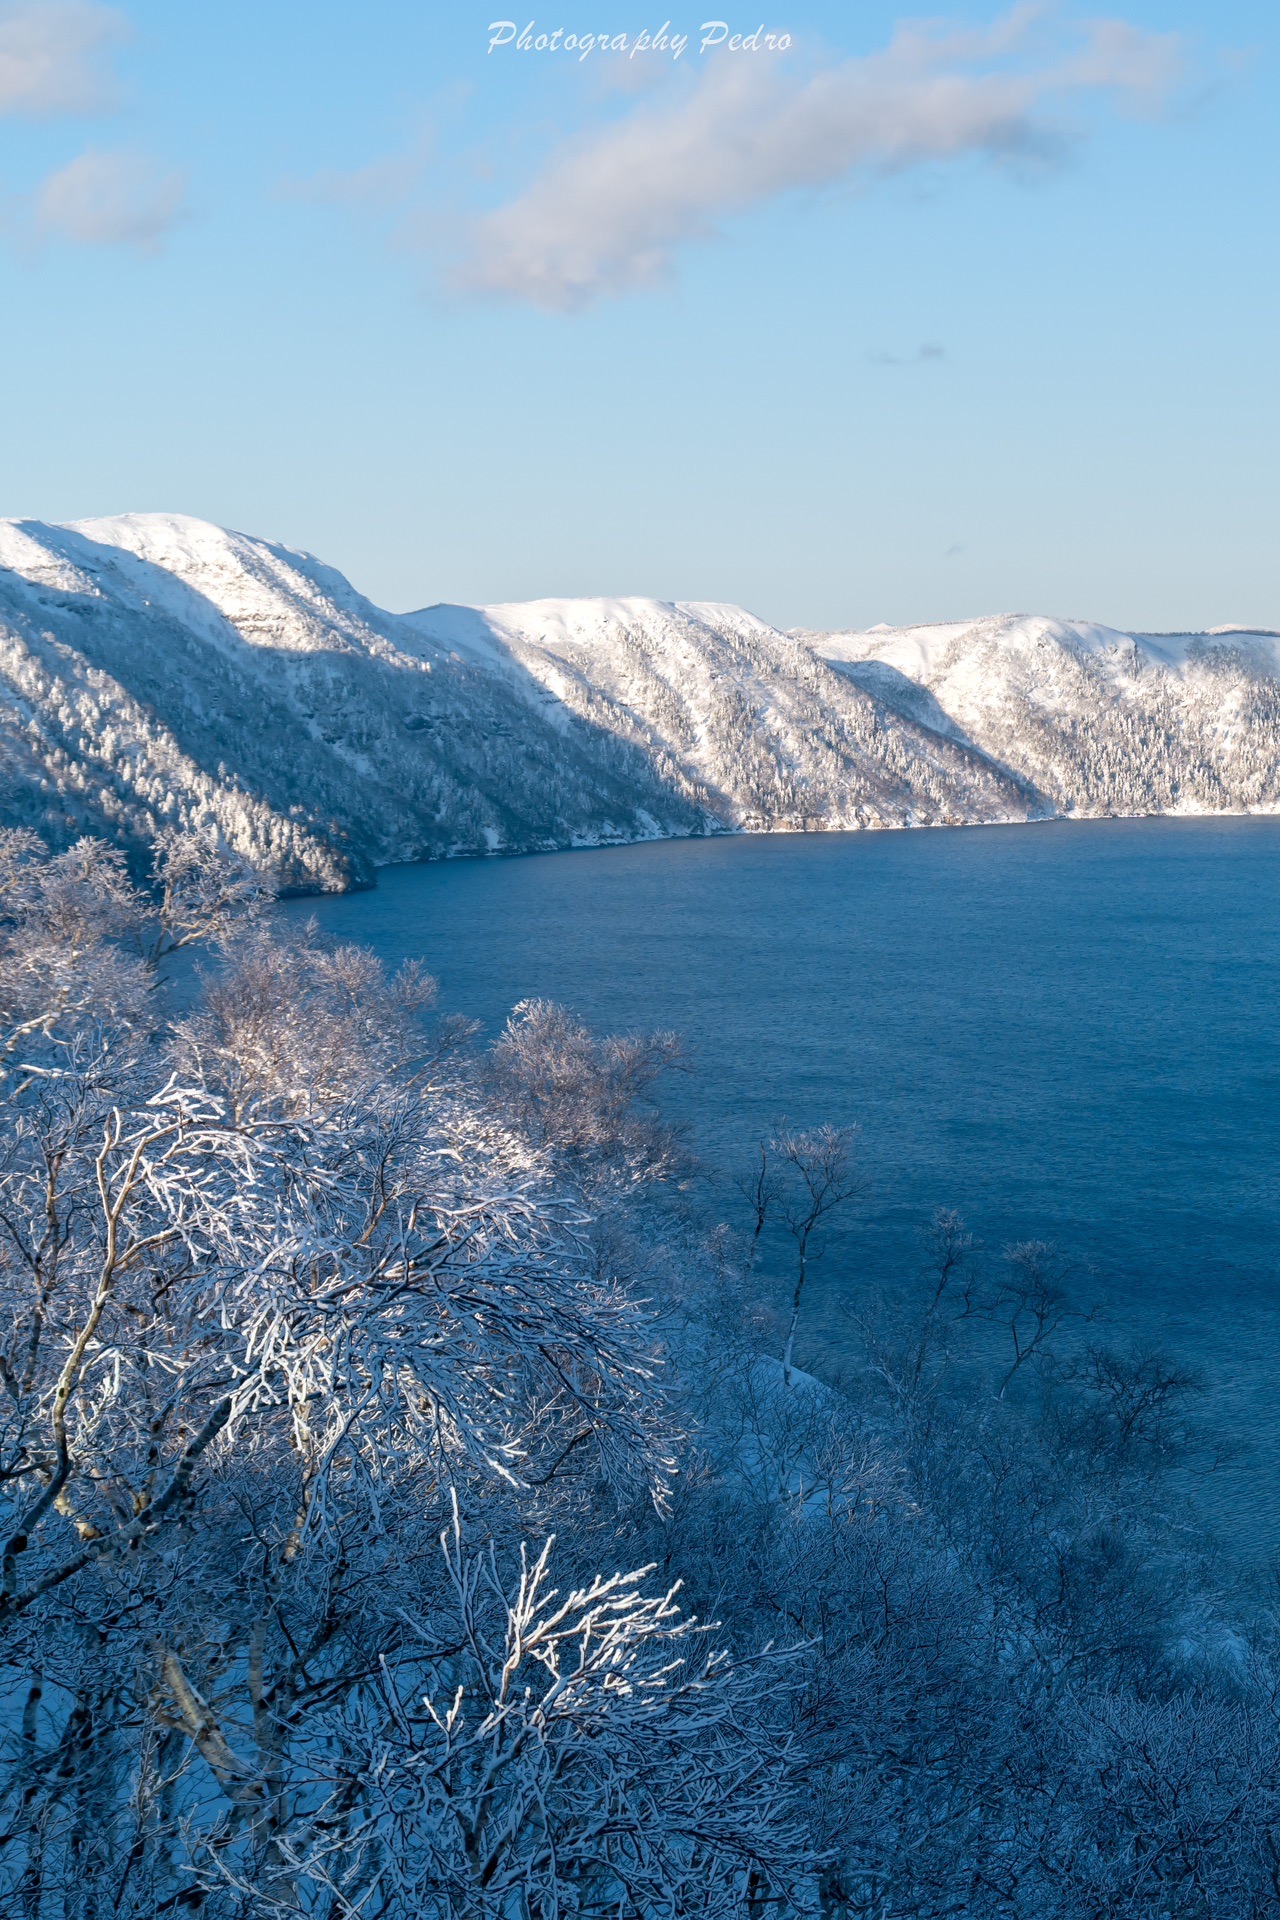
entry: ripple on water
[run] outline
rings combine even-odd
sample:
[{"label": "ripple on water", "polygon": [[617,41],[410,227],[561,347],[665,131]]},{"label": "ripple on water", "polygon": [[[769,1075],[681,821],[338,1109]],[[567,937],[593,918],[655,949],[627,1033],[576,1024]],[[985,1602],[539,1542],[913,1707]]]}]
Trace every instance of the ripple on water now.
[{"label": "ripple on water", "polygon": [[328,933],[369,942],[390,962],[421,956],[441,980],[443,1005],[497,1027],[517,999],[544,995],[574,1008],[599,1030],[673,1027],[685,1038],[694,1072],[670,1085],[666,1107],[685,1121],[711,1172],[713,1203],[730,1206],[729,1169],[774,1120],[858,1122],[868,1195],[855,1230],[842,1236],[819,1269],[805,1331],[811,1349],[839,1350],[846,1306],[882,1274],[903,1272],[917,1257],[919,1229],[936,1205],[955,1205],[990,1244],[1033,1237],[1057,1240],[1094,1269],[1086,1284],[1116,1327],[1162,1338],[1209,1369],[1219,1406],[1254,1444],[1244,1466],[1220,1477],[1212,1504],[1229,1520],[1247,1518],[1253,1541],[1280,1547],[1280,1423],[1271,1384],[1280,1349],[1280,991],[1280,820],[1196,817],[912,832],[718,838],[507,860],[474,860],[385,870],[375,892],[287,904],[282,914],[317,917]]}]

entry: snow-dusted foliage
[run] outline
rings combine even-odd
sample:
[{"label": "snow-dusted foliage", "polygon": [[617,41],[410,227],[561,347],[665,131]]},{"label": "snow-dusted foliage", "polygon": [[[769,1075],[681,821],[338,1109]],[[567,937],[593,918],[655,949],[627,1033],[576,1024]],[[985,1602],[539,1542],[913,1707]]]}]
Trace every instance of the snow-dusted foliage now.
[{"label": "snow-dusted foliage", "polygon": [[6,820],[64,844],[91,830],[132,854],[173,828],[212,836],[280,889],[327,890],[365,881],[386,861],[574,846],[705,832],[913,826],[1113,813],[1271,809],[1280,804],[1280,680],[1274,636],[1129,636],[1085,623],[1019,617],[851,635],[782,633],[737,607],[634,599],[565,601],[385,614],[312,557],[179,516],[139,515],[69,526],[0,522],[0,798]]},{"label": "snow-dusted foliage", "polygon": [[470,1549],[456,1519],[440,1543],[449,1580],[432,1615],[415,1623],[419,1640],[397,1690],[388,1676],[356,1739],[355,1762],[373,1785],[364,1826],[329,1848],[331,1875],[349,1880],[366,1846],[381,1862],[383,1909],[398,1913],[480,1915],[634,1912],[718,1916],[744,1912],[751,1885],[800,1888],[814,1855],[793,1818],[785,1741],[764,1729],[758,1695],[773,1679],[769,1655],[736,1671],[676,1602],[675,1590],[644,1590],[653,1568],[595,1577],[568,1590],[553,1584],[552,1541],[533,1559],[524,1547],[506,1577],[492,1548]]},{"label": "snow-dusted foliage", "polygon": [[823,1915],[978,1920],[1265,1920],[1280,1903],[1280,1682],[1269,1593],[1236,1595],[1225,1613],[1226,1568],[1197,1552],[1187,1523],[1186,1478],[1212,1466],[1213,1438],[1194,1419],[1195,1379],[1160,1355],[1047,1348],[1001,1399],[1000,1272],[983,1272],[958,1223],[943,1221],[937,1258],[902,1301],[868,1287],[862,1366],[839,1394],[798,1373],[791,1389],[736,1326],[732,1300],[697,1355],[702,1471],[685,1476],[674,1517],[687,1592],[722,1611],[740,1644],[786,1632],[800,1638],[802,1687],[790,1699],[793,1777],[801,1784],[809,1842],[822,1852],[811,1895]]},{"label": "snow-dusted foliage", "polygon": [[[387,983],[364,954],[279,950],[261,927],[233,940],[206,1003],[168,1032],[147,1017],[146,964],[124,950],[150,940],[152,915],[123,880],[117,855],[81,845],[50,861],[26,837],[10,845],[1,970],[12,1080],[0,1169],[0,1909],[52,1919],[199,1909],[210,1914],[613,1914],[627,1897],[657,1911],[736,1912],[751,1873],[782,1883],[806,1863],[788,1828],[785,1752],[766,1736],[751,1685],[648,1572],[617,1571],[616,1541],[598,1572],[583,1515],[665,1495],[675,1461],[654,1323],[626,1277],[593,1257],[582,1202],[556,1186],[536,1146],[452,1065],[458,1036],[422,1026],[429,994],[420,974]],[[160,913],[182,905],[172,939],[192,924],[187,847],[171,842],[161,855]],[[43,1022],[31,958],[65,942]],[[205,896],[223,932],[244,891],[234,870]],[[562,1512],[570,1535],[553,1559],[549,1536]]]},{"label": "snow-dusted foliage", "polygon": [[[0,1014],[6,1099],[0,1124],[0,1912],[17,1920],[286,1920],[1270,1920],[1280,1909],[1280,1676],[1270,1590],[1237,1583],[1188,1526],[1188,1487],[1221,1456],[1192,1371],[1163,1353],[1108,1345],[1061,1253],[1034,1244],[986,1257],[953,1214],[937,1219],[920,1276],[899,1293],[864,1272],[842,1385],[804,1373],[803,1279],[833,1212],[855,1192],[854,1139],[823,1125],[778,1130],[744,1172],[745,1220],[706,1234],[687,1214],[687,1162],[648,1100],[679,1054],[671,1036],[598,1038],[546,1002],[525,1003],[487,1054],[466,1026],[434,1018],[431,983],[414,967],[390,979],[364,950],[278,940],[243,861],[174,833],[158,848],[150,891],[135,890],[118,851],[85,840],[53,855],[29,832],[0,842]],[[164,957],[205,937],[204,980],[180,1016],[165,1014]],[[757,1253],[769,1234],[794,1275],[770,1320]]]}]

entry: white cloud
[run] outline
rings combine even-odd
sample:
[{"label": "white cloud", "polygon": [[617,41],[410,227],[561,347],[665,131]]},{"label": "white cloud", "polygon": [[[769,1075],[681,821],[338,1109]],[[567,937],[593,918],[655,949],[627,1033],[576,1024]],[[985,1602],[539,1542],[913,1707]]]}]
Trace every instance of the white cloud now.
[{"label": "white cloud", "polygon": [[182,216],[186,192],[186,177],[141,154],[89,150],[46,179],[36,194],[33,225],[38,236],[86,244],[129,245],[148,253],[157,251],[163,237]]},{"label": "white cloud", "polygon": [[[113,8],[81,0],[0,0],[0,114],[40,118],[101,112],[117,104],[117,89],[110,56],[130,35],[129,23]],[[182,213],[186,192],[185,176],[135,152],[88,150],[48,176],[31,196],[15,196],[10,204],[18,219],[19,241],[57,239],[83,244],[122,245],[153,253]]]},{"label": "white cloud", "polygon": [[902,26],[884,52],[797,75],[777,55],[729,55],[709,63],[691,89],[662,103],[641,105],[624,119],[562,150],[523,194],[476,222],[456,280],[468,290],[520,299],[550,310],[572,310],[600,297],[651,284],[669,275],[677,246],[712,234],[725,217],[793,190],[818,188],[861,173],[884,173],[976,154],[998,159],[1052,152],[1051,104],[1068,95],[1120,89],[1140,101],[1156,102],[1179,77],[1177,36],[1151,34],[1116,20],[1094,22],[1077,42],[1030,66],[1023,57],[1041,8],[1021,6],[984,31],[950,33],[922,26]]},{"label": "white cloud", "polygon": [[112,49],[128,37],[127,23],[115,9],[93,4],[91,0],[29,0],[24,4],[0,5],[0,115],[24,115],[37,118],[96,112],[114,104],[117,87],[107,59]]}]

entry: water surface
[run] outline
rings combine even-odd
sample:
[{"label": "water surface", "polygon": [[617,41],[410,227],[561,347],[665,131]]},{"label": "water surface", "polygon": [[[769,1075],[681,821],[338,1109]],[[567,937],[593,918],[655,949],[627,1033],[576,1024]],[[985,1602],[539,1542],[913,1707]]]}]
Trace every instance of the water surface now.
[{"label": "water surface", "polygon": [[989,1244],[1043,1237],[1072,1250],[1092,1271],[1079,1283],[1119,1327],[1162,1338],[1210,1368],[1218,1401],[1256,1447],[1219,1499],[1248,1505],[1249,1526],[1280,1542],[1280,1419],[1271,1384],[1280,1355],[1280,820],[1221,818],[1088,822],[928,831],[719,838],[591,852],[389,869],[373,893],[290,905],[289,914],[315,913],[327,932],[370,942],[391,962],[418,955],[441,980],[443,1005],[497,1027],[518,999],[543,995],[572,1007],[600,1030],[677,1029],[694,1072],[671,1083],[665,1105],[684,1119],[710,1170],[713,1204],[731,1205],[728,1173],[777,1119],[858,1123],[867,1194],[856,1223],[819,1268],[805,1330],[808,1354],[835,1353],[848,1333],[842,1309],[878,1280],[918,1261],[919,1229],[936,1205],[956,1206]]}]

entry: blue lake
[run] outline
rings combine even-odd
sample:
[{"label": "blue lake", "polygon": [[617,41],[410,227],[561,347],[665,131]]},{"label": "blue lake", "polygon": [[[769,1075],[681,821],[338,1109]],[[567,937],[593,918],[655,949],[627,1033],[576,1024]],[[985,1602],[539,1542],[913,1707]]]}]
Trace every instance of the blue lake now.
[{"label": "blue lake", "polygon": [[289,904],[288,915],[315,915],[329,934],[370,942],[389,962],[420,956],[441,981],[443,1007],[472,1014],[495,1032],[516,1000],[543,995],[573,1008],[598,1030],[677,1029],[693,1072],[671,1080],[665,1099],[707,1163],[710,1207],[731,1208],[730,1173],[775,1121],[858,1123],[867,1197],[817,1271],[798,1356],[839,1355],[847,1304],[919,1262],[919,1231],[937,1205],[955,1206],[987,1243],[1050,1238],[1088,1265],[1080,1296],[1101,1302],[1114,1328],[1161,1339],[1209,1370],[1218,1406],[1253,1443],[1252,1455],[1219,1479],[1212,1504],[1246,1525],[1253,1547],[1280,1545],[1280,1143],[1280,820],[1224,818],[1090,822],[906,832],[721,838],[510,860],[473,861],[388,869],[372,893]]}]

